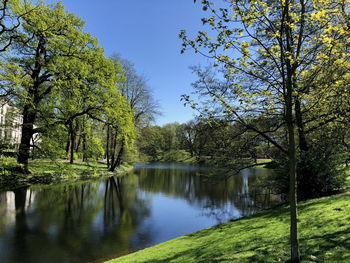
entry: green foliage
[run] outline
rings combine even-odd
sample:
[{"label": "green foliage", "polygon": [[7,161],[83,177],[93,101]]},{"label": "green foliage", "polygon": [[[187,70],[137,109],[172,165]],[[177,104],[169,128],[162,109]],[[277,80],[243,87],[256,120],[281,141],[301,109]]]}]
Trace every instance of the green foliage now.
[{"label": "green foliage", "polygon": [[190,153],[184,150],[171,150],[164,153],[161,158],[161,161],[168,162],[185,162],[189,160],[191,158]]},{"label": "green foliage", "polygon": [[324,129],[316,134],[313,134],[313,139],[318,143],[314,143],[307,152],[301,152],[300,155],[298,165],[299,186],[301,195],[301,198],[310,198],[330,194],[336,191],[338,191],[344,188],[346,176],[344,166],[346,155],[340,144],[339,139],[336,135],[336,129],[322,128]]},{"label": "green foliage", "polygon": [[[344,154],[336,152],[338,150],[330,145],[320,146],[310,149],[306,154],[299,158],[297,172],[298,194],[298,199],[302,200],[312,198],[333,194],[342,190],[346,187],[346,170],[344,166]],[[263,178],[260,178],[260,186],[264,186],[269,188],[278,193],[282,194],[287,197],[289,192],[288,160],[281,160],[270,167],[276,171]]]},{"label": "green foliage", "polygon": [[104,154],[104,149],[102,140],[100,138],[92,137],[89,141],[87,145],[87,148],[84,153],[86,159],[98,160],[102,158]]},{"label": "green foliage", "polygon": [[23,166],[19,164],[18,164],[16,159],[12,157],[8,157],[2,156],[0,154],[0,191],[12,190],[22,186],[25,185],[26,180],[27,178],[21,172],[23,168]]},{"label": "green foliage", "polygon": [[[84,21],[72,13],[67,12],[61,2],[51,4],[16,1],[9,1],[9,13],[20,18],[16,37],[12,39],[11,52],[6,53],[1,61],[0,80],[2,84],[1,94],[10,94],[12,102],[22,111],[26,123],[22,129],[23,138],[27,138],[37,132],[43,133],[41,144],[41,155],[54,159],[63,157],[68,151],[72,157],[87,154],[86,158],[102,158],[104,149],[103,125],[113,126],[117,130],[118,142],[123,142],[127,149],[132,149],[136,136],[133,107],[126,97],[122,95],[122,84],[126,81],[124,71],[119,63],[106,58],[103,49],[98,45],[98,41],[89,34],[84,31]],[[26,139],[20,146],[19,157],[20,162],[27,163],[29,156],[30,141]]]},{"label": "green foliage", "polygon": [[18,166],[17,162],[15,158],[11,157],[0,156],[0,168],[2,171],[6,169],[9,170],[10,170],[14,168],[18,167]]},{"label": "green foliage", "polygon": [[239,166],[253,164],[257,158],[265,158],[271,154],[271,149],[268,143],[263,140],[258,140],[254,134],[247,132],[242,136],[238,136],[244,132],[244,128],[237,124],[233,124],[222,120],[207,120],[203,119],[190,121],[181,125],[176,123],[172,124],[168,124],[162,127],[156,126],[147,127],[141,130],[141,134],[139,138],[138,145],[140,152],[148,157],[148,161],[179,161],[207,163],[213,166],[221,166],[237,168]]},{"label": "green foliage", "polygon": [[58,125],[54,128],[56,129],[51,129],[49,130],[40,137],[41,140],[39,144],[40,144],[40,148],[39,155],[41,157],[48,158],[54,160],[61,158],[65,158],[66,157],[66,153],[64,149],[64,145],[66,141],[66,130],[62,125]]},{"label": "green foliage", "polygon": [[345,170],[343,167],[344,162],[345,162],[343,154],[339,153],[330,152],[332,149],[317,148],[319,149],[312,149],[305,154],[300,160],[298,167],[298,183],[300,199],[304,199],[322,196],[334,193],[344,188],[346,177]]},{"label": "green foliage", "polygon": [[161,127],[157,126],[152,126],[154,127],[145,127],[145,128],[141,130],[141,133],[138,142],[138,147],[141,153],[143,153],[146,157],[148,159],[151,161],[158,161],[161,159],[161,155],[163,151],[163,145],[165,144],[164,139],[161,132]]}]

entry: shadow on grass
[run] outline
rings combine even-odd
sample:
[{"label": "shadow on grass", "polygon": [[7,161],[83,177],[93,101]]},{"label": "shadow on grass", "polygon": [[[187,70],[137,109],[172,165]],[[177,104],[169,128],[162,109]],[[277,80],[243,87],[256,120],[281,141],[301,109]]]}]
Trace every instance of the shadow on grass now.
[{"label": "shadow on grass", "polygon": [[[230,250],[221,250],[224,253],[218,253],[220,250],[215,248],[215,241],[210,248],[205,242],[202,247],[197,247],[181,251],[165,258],[159,259],[153,259],[150,261],[143,261],[146,262],[158,263],[179,262],[211,263],[226,262],[288,262],[289,254],[288,256],[289,246],[286,240],[283,242],[272,242],[261,246],[261,241],[259,241],[245,249],[243,249],[234,242],[232,242]],[[312,236],[314,237],[300,239],[302,246],[302,258],[308,262],[350,262],[350,228],[349,230],[340,231],[326,235]],[[203,234],[190,237],[193,239],[199,239],[207,233],[203,233]],[[327,260],[327,254],[332,253],[331,261]],[[317,240],[312,245],[307,243],[311,240]],[[274,249],[280,250],[280,253],[273,253]],[[349,236],[341,240],[338,238],[342,236]],[[246,253],[246,257],[242,257],[240,257]],[[344,253],[344,251],[348,251],[349,253]],[[312,261],[309,257],[313,257]],[[225,242],[225,239],[220,241]],[[228,239],[226,242],[231,242]],[[236,256],[236,254],[241,254]]]},{"label": "shadow on grass", "polygon": [[300,240],[301,244],[306,244],[303,248],[303,254],[308,255],[312,255],[317,258],[317,262],[331,262],[326,260],[327,258],[327,254],[332,253],[332,262],[350,262],[350,229],[334,232],[330,234],[320,235],[313,236],[309,238],[301,238]]}]

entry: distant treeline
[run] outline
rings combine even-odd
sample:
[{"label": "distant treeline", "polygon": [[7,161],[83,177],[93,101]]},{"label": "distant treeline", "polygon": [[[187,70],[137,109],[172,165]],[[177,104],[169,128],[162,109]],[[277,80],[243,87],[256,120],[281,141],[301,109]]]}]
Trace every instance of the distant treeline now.
[{"label": "distant treeline", "polygon": [[[248,129],[239,123],[221,119],[201,119],[197,118],[186,123],[172,123],[161,126],[149,126],[142,129],[137,144],[142,159],[151,162],[184,162],[199,163],[217,167],[228,168],[233,174],[247,167],[252,167],[264,164],[276,170],[262,183],[278,192],[285,194],[289,193],[287,167],[288,161],[280,150],[268,140],[254,131]],[[346,169],[350,156],[349,145],[350,137],[347,129],[348,125],[341,124],[323,128],[318,132],[308,134],[306,138],[308,143],[308,154],[299,161],[298,173],[299,187],[299,197],[302,199],[326,194],[344,188]],[[268,130],[278,124],[278,119],[264,117],[250,120],[259,130]],[[289,141],[283,128],[277,130],[269,133],[279,145],[285,147]]]}]

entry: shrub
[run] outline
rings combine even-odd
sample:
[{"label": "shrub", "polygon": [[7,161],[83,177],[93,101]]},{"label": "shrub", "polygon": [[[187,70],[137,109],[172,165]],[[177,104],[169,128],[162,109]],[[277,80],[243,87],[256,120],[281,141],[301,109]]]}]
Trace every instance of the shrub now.
[{"label": "shrub", "polygon": [[[346,175],[344,166],[345,158],[344,154],[337,152],[332,145],[320,145],[314,147],[302,155],[300,155],[297,167],[298,199],[301,200],[328,195],[336,192],[340,190],[344,187],[346,180]],[[275,173],[271,173],[267,178],[264,178],[265,184],[267,180],[274,190],[279,193],[288,195],[289,191],[289,183],[288,164],[287,160],[280,160],[277,164],[278,167]]]}]

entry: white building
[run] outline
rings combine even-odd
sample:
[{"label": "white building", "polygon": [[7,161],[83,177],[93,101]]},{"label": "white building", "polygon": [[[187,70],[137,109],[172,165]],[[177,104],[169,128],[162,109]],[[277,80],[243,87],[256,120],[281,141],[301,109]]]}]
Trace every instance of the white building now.
[{"label": "white building", "polygon": [[[17,107],[12,106],[8,103],[0,101],[0,154],[5,148],[7,152],[15,153],[19,147],[21,140],[22,131],[23,117]],[[36,145],[41,142],[40,134],[34,134],[32,138],[31,144]],[[34,128],[36,127],[34,124]]]},{"label": "white building", "polygon": [[23,118],[16,107],[11,106],[7,103],[0,103],[0,144],[5,145],[9,145],[18,146],[20,142],[21,138],[21,127],[23,123]]}]

